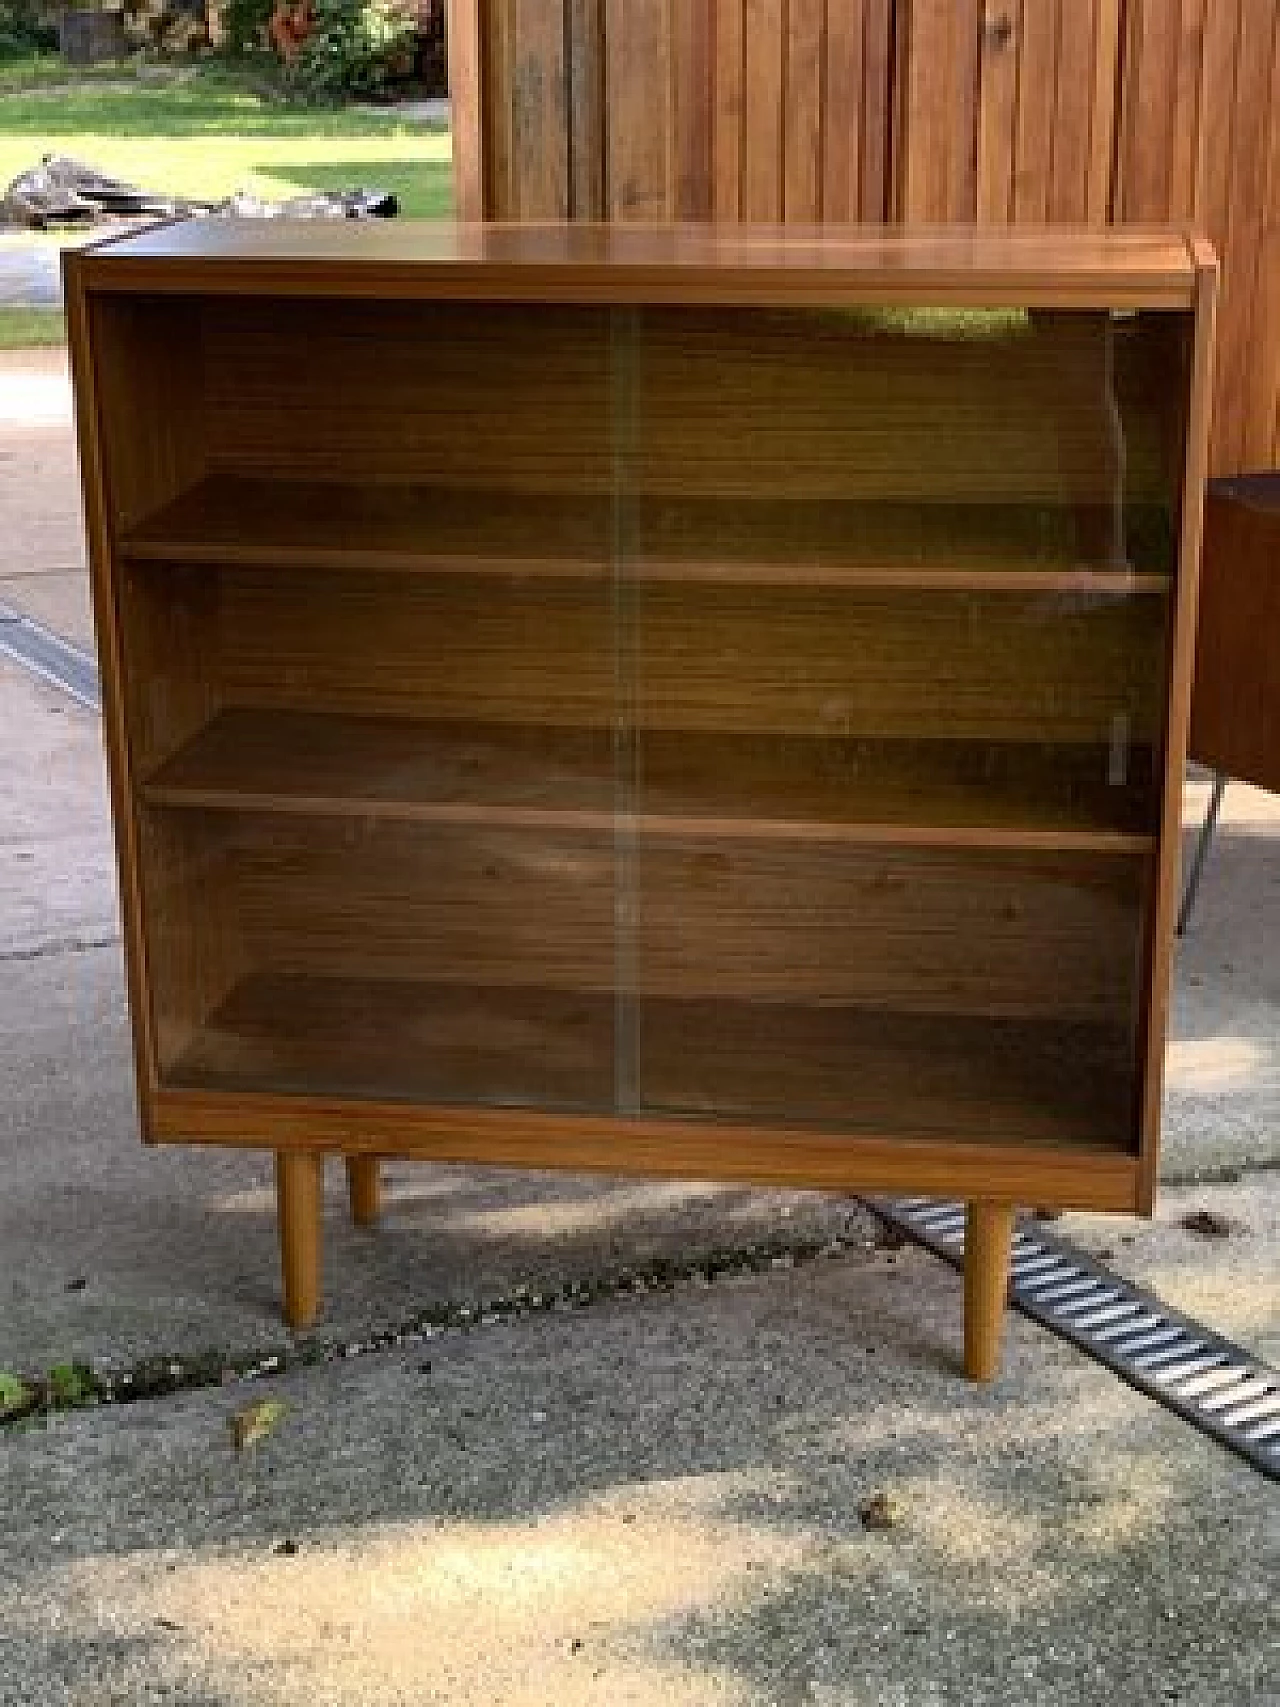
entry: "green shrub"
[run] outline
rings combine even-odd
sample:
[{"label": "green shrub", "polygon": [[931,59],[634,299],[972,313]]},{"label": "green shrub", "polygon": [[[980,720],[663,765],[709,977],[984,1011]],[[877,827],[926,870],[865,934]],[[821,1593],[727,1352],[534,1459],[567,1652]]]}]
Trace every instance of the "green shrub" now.
[{"label": "green shrub", "polygon": [[239,57],[267,47],[266,31],[273,9],[273,0],[226,0],[219,14],[224,48],[227,53]]},{"label": "green shrub", "polygon": [[296,91],[313,100],[335,100],[345,96],[377,97],[413,66],[415,22],[402,0],[314,0],[314,27],[289,71],[289,83]]},{"label": "green shrub", "polygon": [[57,51],[59,43],[57,28],[42,17],[40,10],[32,0],[0,0],[0,59],[24,58],[32,54]]}]

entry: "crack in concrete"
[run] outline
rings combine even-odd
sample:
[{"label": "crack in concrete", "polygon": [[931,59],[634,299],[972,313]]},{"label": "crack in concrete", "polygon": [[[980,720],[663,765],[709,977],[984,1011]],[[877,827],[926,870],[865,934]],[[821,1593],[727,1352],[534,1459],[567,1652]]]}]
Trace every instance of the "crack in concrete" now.
[{"label": "crack in concrete", "polygon": [[119,931],[101,937],[61,939],[27,948],[12,948],[0,949],[0,964],[14,962],[30,962],[61,955],[87,952],[117,945],[121,939]]},{"label": "crack in concrete", "polygon": [[519,1284],[499,1296],[472,1302],[446,1301],[409,1314],[397,1324],[350,1338],[314,1336],[243,1352],[205,1348],[195,1353],[155,1353],[116,1369],[77,1364],[76,1399],[60,1400],[56,1382],[33,1374],[19,1377],[34,1401],[20,1412],[0,1419],[0,1430],[31,1422],[53,1410],[85,1409],[155,1400],[176,1394],[278,1377],[303,1368],[421,1345],[447,1334],[461,1334],[546,1313],[581,1310],[600,1303],[712,1286],[717,1280],[805,1267],[819,1260],[882,1249],[880,1235],[860,1233],[791,1240],[774,1240],[715,1250],[686,1258],[663,1258],[557,1284]]}]

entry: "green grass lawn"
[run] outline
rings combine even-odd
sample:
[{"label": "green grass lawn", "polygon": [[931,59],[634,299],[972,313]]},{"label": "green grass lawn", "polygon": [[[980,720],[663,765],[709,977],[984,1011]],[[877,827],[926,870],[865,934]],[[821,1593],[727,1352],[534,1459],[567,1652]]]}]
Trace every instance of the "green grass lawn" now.
[{"label": "green grass lawn", "polygon": [[100,170],[164,192],[212,200],[242,189],[274,200],[316,189],[370,186],[395,192],[405,218],[445,218],[453,208],[448,131],[404,120],[394,110],[314,109],[280,103],[244,74],[215,64],[153,83],[122,67],[112,78],[101,70],[70,82],[67,69],[41,59],[0,67],[0,185],[50,151],[73,155]]},{"label": "green grass lawn", "polygon": [[59,345],[65,341],[65,322],[61,308],[43,307],[0,307],[0,351]]},{"label": "green grass lawn", "polygon": [[[442,218],[453,210],[450,139],[445,128],[407,121],[393,109],[315,109],[284,103],[246,72],[216,64],[139,76],[132,67],[98,67],[88,73],[72,73],[59,58],[44,57],[0,65],[0,188],[48,152],[72,155],[97,169],[161,192],[214,200],[240,189],[273,200],[314,190],[366,186],[395,192],[405,218]],[[0,350],[62,341],[61,312],[0,307]]]}]

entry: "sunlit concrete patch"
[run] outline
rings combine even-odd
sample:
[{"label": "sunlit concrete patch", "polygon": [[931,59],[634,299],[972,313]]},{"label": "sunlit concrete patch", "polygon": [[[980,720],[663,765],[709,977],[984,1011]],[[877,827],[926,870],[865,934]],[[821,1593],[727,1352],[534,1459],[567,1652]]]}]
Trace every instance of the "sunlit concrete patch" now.
[{"label": "sunlit concrete patch", "polygon": [[[1202,1038],[1172,1038],[1168,1044],[1166,1067],[1168,1087],[1175,1092],[1213,1092],[1254,1089],[1263,1086],[1280,1086],[1280,1050],[1276,1049],[1274,1037],[1265,1034],[1260,1023],[1258,1036],[1225,1035]],[[1259,1020],[1271,1019],[1274,1025],[1274,1016],[1260,1015]]]},{"label": "sunlit concrete patch", "polygon": [[[58,689],[30,675],[9,659],[0,643],[0,743],[7,729],[22,727],[22,746],[0,745],[0,954],[32,953],[57,943],[104,939],[117,931],[115,859],[107,815],[105,766],[98,719],[77,709]],[[0,625],[0,642],[18,624]],[[7,1035],[5,1018],[0,1018],[0,1035]]]},{"label": "sunlit concrete patch", "polygon": [[[1185,1180],[1210,1170],[1280,1161],[1280,860],[1280,797],[1232,780],[1224,796],[1219,826],[1202,873],[1193,916],[1185,935],[1176,943],[1163,1119],[1161,1170],[1164,1180]],[[1183,870],[1188,866],[1208,797],[1209,782],[1201,777],[1184,790]]]},{"label": "sunlit concrete patch", "polygon": [[274,1186],[269,1182],[212,1195],[208,1200],[208,1209],[216,1215],[256,1216],[270,1215],[274,1217],[276,1206]]},{"label": "sunlit concrete patch", "polygon": [[[1219,828],[1226,826],[1228,833],[1234,828],[1280,827],[1280,797],[1236,779],[1230,779],[1223,802]],[[1212,788],[1212,777],[1207,773],[1189,775],[1184,787],[1182,799],[1182,822],[1185,829],[1198,832],[1203,823]]]},{"label": "sunlit concrete patch", "polygon": [[[28,578],[52,571],[82,570],[85,561],[79,469],[76,453],[68,359],[64,348],[0,352],[0,577]],[[27,608],[10,586],[0,596],[4,602]]]},{"label": "sunlit concrete patch", "polygon": [[158,1676],[164,1676],[168,1648],[173,1683],[189,1677],[191,1657],[242,1699],[286,1707],[385,1701],[466,1701],[528,1707],[584,1702],[661,1703],[674,1707],[730,1707],[749,1698],[739,1682],[713,1669],[686,1669],[653,1645],[651,1631],[698,1614],[728,1611],[768,1573],[801,1568],[806,1548],[799,1538],[719,1521],[702,1508],[681,1512],[668,1490],[637,1490],[538,1521],[481,1523],[436,1521],[312,1535],[294,1555],[272,1553],[256,1562],[210,1554],[147,1562],[92,1557],[67,1570],[57,1592],[63,1606],[79,1606],[120,1635],[162,1629],[174,1637],[155,1653]]},{"label": "sunlit concrete patch", "polygon": [[[741,1188],[666,1182],[605,1185],[602,1181],[576,1197],[539,1199],[470,1210],[455,1210],[450,1217],[453,1226],[484,1237],[557,1236],[615,1224],[626,1225],[637,1215],[661,1215],[674,1210],[716,1206],[720,1201],[742,1196]],[[410,1184],[406,1195],[414,1197],[417,1188]]]},{"label": "sunlit concrete patch", "polygon": [[[1057,1226],[1065,1237],[1102,1256],[1116,1272],[1154,1292],[1167,1304],[1207,1323],[1260,1357],[1280,1365],[1280,1198],[1271,1175],[1263,1174],[1236,1184],[1165,1189],[1159,1198],[1154,1223],[1127,1223],[1113,1217],[1071,1214]],[[1186,1218],[1211,1205],[1226,1234],[1215,1238],[1183,1226]]]},{"label": "sunlit concrete patch", "polygon": [[21,352],[26,359],[21,363],[11,360],[0,364],[0,426],[34,426],[54,424],[69,426],[74,416],[70,381],[65,359],[34,361],[28,352]]}]

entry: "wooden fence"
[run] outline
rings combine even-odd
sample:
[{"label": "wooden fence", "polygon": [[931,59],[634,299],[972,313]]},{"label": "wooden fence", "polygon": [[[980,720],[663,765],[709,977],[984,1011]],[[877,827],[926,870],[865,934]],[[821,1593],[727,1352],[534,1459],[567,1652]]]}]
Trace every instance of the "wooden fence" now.
[{"label": "wooden fence", "polygon": [[1280,0],[452,0],[450,50],[459,209],[464,218],[822,223],[867,222],[1038,224],[1179,223],[1204,231],[1217,245],[1224,265],[1212,468],[1220,474],[1280,465]]}]

